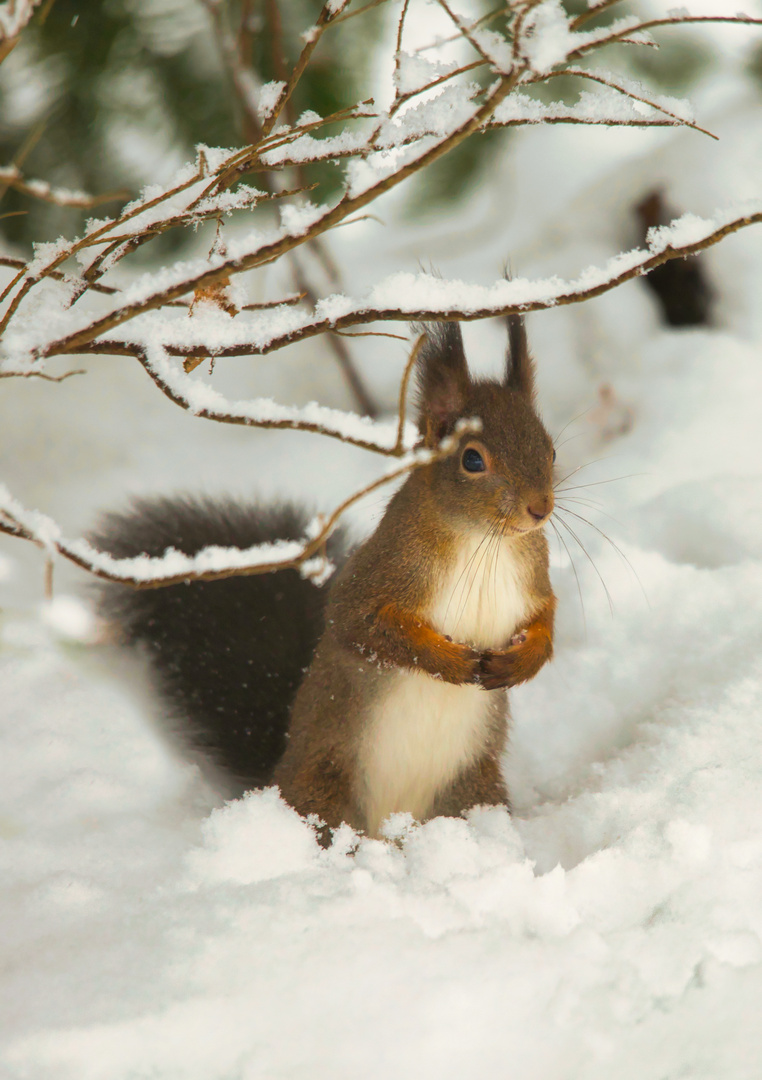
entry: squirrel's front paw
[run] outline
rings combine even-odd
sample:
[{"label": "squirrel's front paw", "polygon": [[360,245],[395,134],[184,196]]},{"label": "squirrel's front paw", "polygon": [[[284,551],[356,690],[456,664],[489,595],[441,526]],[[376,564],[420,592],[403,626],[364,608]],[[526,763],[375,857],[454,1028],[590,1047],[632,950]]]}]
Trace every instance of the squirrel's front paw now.
[{"label": "squirrel's front paw", "polygon": [[482,654],[479,667],[478,683],[486,690],[491,690],[510,687],[518,681],[517,676],[519,664],[519,653],[522,642],[513,643],[514,639],[511,639],[512,643],[508,649],[502,650],[485,650]]},{"label": "squirrel's front paw", "polygon": [[443,672],[444,680],[459,684],[481,684],[481,672],[482,654],[466,645],[453,643],[458,652],[453,651],[451,663],[447,672]]},{"label": "squirrel's front paw", "polygon": [[517,632],[513,635],[507,648],[502,650],[486,650],[482,654],[478,681],[484,689],[489,690],[511,687],[532,678],[550,657],[552,652],[550,634],[534,625]]}]

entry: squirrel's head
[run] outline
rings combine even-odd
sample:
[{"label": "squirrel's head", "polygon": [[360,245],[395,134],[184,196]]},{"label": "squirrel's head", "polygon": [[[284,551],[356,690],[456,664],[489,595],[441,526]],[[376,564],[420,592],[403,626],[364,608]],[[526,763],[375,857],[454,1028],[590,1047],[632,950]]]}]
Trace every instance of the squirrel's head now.
[{"label": "squirrel's head", "polygon": [[554,445],[536,410],[533,366],[522,316],[513,314],[508,320],[508,345],[504,380],[473,380],[469,373],[459,324],[454,322],[432,323],[419,328],[426,336],[418,356],[418,424],[426,446],[435,448],[442,438],[453,433],[459,420],[476,417],[482,422],[481,433],[462,435],[457,451],[424,471],[439,508],[458,528],[466,524],[502,528],[507,535],[521,535],[543,526],[554,508],[553,481]]}]

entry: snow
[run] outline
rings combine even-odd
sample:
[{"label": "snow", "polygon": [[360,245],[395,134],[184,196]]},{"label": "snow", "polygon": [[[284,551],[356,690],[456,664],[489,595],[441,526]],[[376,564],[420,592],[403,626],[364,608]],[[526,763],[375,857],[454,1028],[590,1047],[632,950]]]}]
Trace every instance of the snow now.
[{"label": "snow", "polygon": [[0,34],[3,38],[12,39],[16,37],[31,18],[40,0],[5,0],[0,6]]},{"label": "snow", "polygon": [[529,60],[532,70],[538,73],[546,73],[563,60],[577,47],[578,39],[583,35],[575,35],[570,29],[568,16],[559,0],[544,0],[530,12],[525,24],[525,33],[520,45],[525,56]]},{"label": "snow", "polygon": [[[570,518],[612,593],[613,616],[594,570],[566,534],[580,580],[585,621],[570,560],[553,538],[552,574],[559,601],[556,660],[511,697],[514,725],[504,764],[515,813],[491,809],[417,826],[400,815],[388,826],[393,842],[367,841],[342,828],[329,851],[271,789],[225,804],[191,763],[158,736],[144,679],[112,645],[89,646],[86,579],[57,566],[53,606],[41,603],[43,553],[0,537],[0,875],[0,1074],[16,1080],[353,1078],[528,1080],[755,1080],[762,1053],[762,493],[760,250],[757,230],[746,230],[708,252],[705,263],[718,297],[718,324],[675,331],[660,325],[652,298],[638,280],[589,303],[529,317],[543,413],[557,440],[569,498],[600,504],[565,503],[609,534],[633,569],[599,535]],[[420,224],[386,209],[387,230],[370,221],[330,236],[356,300],[474,302],[499,293],[496,279],[509,253],[517,276],[499,287],[526,298],[539,282],[596,281],[604,268],[631,265],[637,240],[631,206],[658,182],[682,218],[648,237],[648,251],[693,240],[761,199],[762,152],[756,91],[729,92],[722,72],[698,94],[697,117],[722,136],[721,147],[693,132],[536,129],[519,132],[483,189],[451,219]],[[171,408],[132,360],[94,358],[87,376],[59,385],[6,379],[2,437],[8,510],[34,505],[80,536],[101,508],[119,506],[132,491],[294,492],[325,508],[378,476],[390,464],[317,437],[222,427]],[[334,371],[314,342],[301,358],[246,358],[233,373],[219,361],[211,388],[228,402],[271,396],[299,407],[315,395],[316,370]],[[402,343],[363,338],[357,351],[391,413],[405,349]],[[499,364],[503,328],[487,322],[465,326],[466,349],[480,373]],[[630,427],[608,424],[599,391],[605,384]],[[357,532],[372,528],[382,508],[369,502],[353,518]],[[338,381],[320,394],[325,408],[348,409]],[[432,260],[442,267],[443,281],[414,271]]]},{"label": "snow", "polygon": [[279,103],[286,87],[285,83],[281,81],[271,81],[264,84],[258,89],[257,102],[257,109],[260,120],[264,121],[268,119]]}]

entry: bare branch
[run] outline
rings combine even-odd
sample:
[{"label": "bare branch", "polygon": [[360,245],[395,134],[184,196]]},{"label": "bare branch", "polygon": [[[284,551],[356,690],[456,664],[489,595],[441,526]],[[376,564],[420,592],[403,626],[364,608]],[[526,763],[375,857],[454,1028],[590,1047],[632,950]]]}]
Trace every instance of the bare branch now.
[{"label": "bare branch", "polygon": [[702,23],[713,24],[721,23],[726,24],[762,26],[762,19],[741,14],[730,16],[692,16],[688,14],[676,14],[665,18],[646,20],[637,24],[629,19],[621,19],[621,29],[614,29],[607,33],[608,28],[597,34],[591,34],[591,40],[568,54],[567,60],[578,59],[590,52],[611,44],[620,43],[625,39],[657,27],[677,26]]},{"label": "bare branch", "polygon": [[45,381],[60,383],[73,376],[86,374],[85,369],[75,369],[58,376],[54,376],[46,373],[35,371],[18,372],[10,371],[4,372],[0,370],[0,378],[38,378]]}]

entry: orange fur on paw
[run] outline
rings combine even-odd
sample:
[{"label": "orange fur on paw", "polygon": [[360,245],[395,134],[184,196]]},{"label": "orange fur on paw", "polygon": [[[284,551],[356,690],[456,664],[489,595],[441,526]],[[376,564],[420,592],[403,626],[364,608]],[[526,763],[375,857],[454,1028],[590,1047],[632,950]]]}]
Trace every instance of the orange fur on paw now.
[{"label": "orange fur on paw", "polygon": [[531,679],[552,656],[553,617],[555,606],[554,597],[532,623],[512,636],[510,646],[503,650],[488,650],[483,653],[480,665],[479,682],[484,689],[490,690],[514,686]]},{"label": "orange fur on paw", "polygon": [[376,615],[376,629],[383,640],[384,646],[379,651],[380,658],[399,666],[422,670],[449,683],[460,684],[477,682],[479,673],[480,654],[466,644],[454,642],[438,632],[428,623],[392,602],[383,606]]}]

